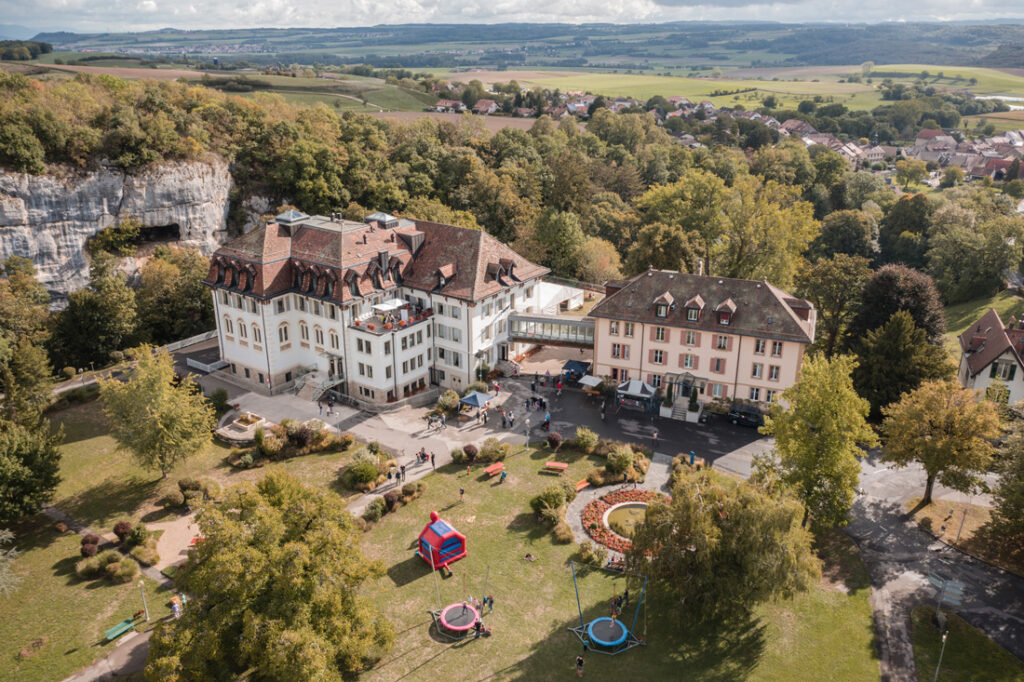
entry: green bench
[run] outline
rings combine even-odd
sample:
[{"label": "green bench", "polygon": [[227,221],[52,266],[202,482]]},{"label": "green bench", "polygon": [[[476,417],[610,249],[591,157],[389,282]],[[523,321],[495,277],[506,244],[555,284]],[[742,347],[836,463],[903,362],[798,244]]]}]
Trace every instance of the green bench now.
[{"label": "green bench", "polygon": [[134,627],[134,618],[128,618],[109,629],[105,633],[106,641],[112,641],[122,634]]}]

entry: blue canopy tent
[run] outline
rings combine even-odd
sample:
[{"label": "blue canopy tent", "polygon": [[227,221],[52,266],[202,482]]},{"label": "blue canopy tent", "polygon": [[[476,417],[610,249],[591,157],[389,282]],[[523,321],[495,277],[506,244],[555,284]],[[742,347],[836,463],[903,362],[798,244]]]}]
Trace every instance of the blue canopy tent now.
[{"label": "blue canopy tent", "polygon": [[475,391],[460,399],[460,404],[472,407],[481,408],[485,408],[489,402],[493,397],[485,393]]},{"label": "blue canopy tent", "polygon": [[569,360],[562,366],[562,376],[571,381],[577,381],[588,373],[592,363],[576,360]]}]

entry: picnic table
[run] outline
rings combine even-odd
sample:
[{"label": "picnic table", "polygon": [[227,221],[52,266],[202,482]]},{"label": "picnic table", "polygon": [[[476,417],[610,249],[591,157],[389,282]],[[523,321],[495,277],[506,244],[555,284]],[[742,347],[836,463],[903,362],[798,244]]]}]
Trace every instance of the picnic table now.
[{"label": "picnic table", "polygon": [[105,632],[106,641],[111,641],[134,627],[134,618],[128,618],[107,630]]},{"label": "picnic table", "polygon": [[504,462],[498,462],[488,466],[484,471],[490,478],[504,471],[505,467]]},{"label": "picnic table", "polygon": [[565,472],[568,468],[568,464],[563,462],[551,461],[547,461],[545,465],[544,471],[554,473],[561,474]]}]

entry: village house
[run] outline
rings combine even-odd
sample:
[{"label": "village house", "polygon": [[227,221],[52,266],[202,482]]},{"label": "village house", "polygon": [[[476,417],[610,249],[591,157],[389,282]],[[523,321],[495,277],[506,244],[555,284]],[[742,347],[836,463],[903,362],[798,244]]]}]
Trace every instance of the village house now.
[{"label": "village house", "polygon": [[965,387],[981,391],[983,396],[990,385],[997,380],[1003,382],[1008,390],[1008,403],[1012,405],[1024,398],[1024,368],[1021,363],[1024,350],[1024,321],[1011,317],[1005,326],[997,311],[991,308],[977,322],[973,324],[958,337],[961,353],[958,372],[959,383]]},{"label": "village house", "polygon": [[432,108],[437,111],[440,112],[456,113],[465,111],[466,107],[464,103],[458,100],[441,99],[436,102]]},{"label": "village house", "polygon": [[765,281],[743,280],[651,269],[631,279],[606,283],[606,297],[594,307],[589,316],[596,319],[593,374],[620,382],[637,379],[664,390],[680,401],[696,390],[700,401],[740,399],[769,404],[796,381],[807,347],[814,341],[816,312],[811,303],[788,294]]},{"label": "village house", "polygon": [[498,108],[498,104],[495,100],[487,99],[479,99],[473,107],[473,112],[482,115],[487,115],[495,113]]},{"label": "village house", "polygon": [[541,279],[549,270],[531,262],[483,231],[374,213],[358,223],[337,216],[309,216],[293,210],[222,246],[213,256],[206,284],[212,288],[220,352],[229,380],[274,393],[293,388],[314,400],[329,390],[373,404],[399,400],[431,386],[463,389],[475,380],[477,367],[495,364],[523,354],[530,346],[508,340],[508,317],[513,312],[541,312],[549,303],[541,294]]}]

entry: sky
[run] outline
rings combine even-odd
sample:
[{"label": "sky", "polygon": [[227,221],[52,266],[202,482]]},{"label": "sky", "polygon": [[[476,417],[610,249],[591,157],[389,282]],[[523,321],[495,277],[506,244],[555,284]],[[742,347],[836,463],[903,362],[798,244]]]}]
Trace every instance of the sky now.
[{"label": "sky", "polygon": [[167,27],[198,29],[266,27],[325,27],[409,23],[593,22],[640,23],[685,20],[756,20],[790,22],[985,21],[1001,18],[1024,19],[1024,0],[793,0],[605,0],[350,0],[27,0],[0,0],[0,24],[20,25],[35,30],[65,30],[79,32],[141,31]]}]

